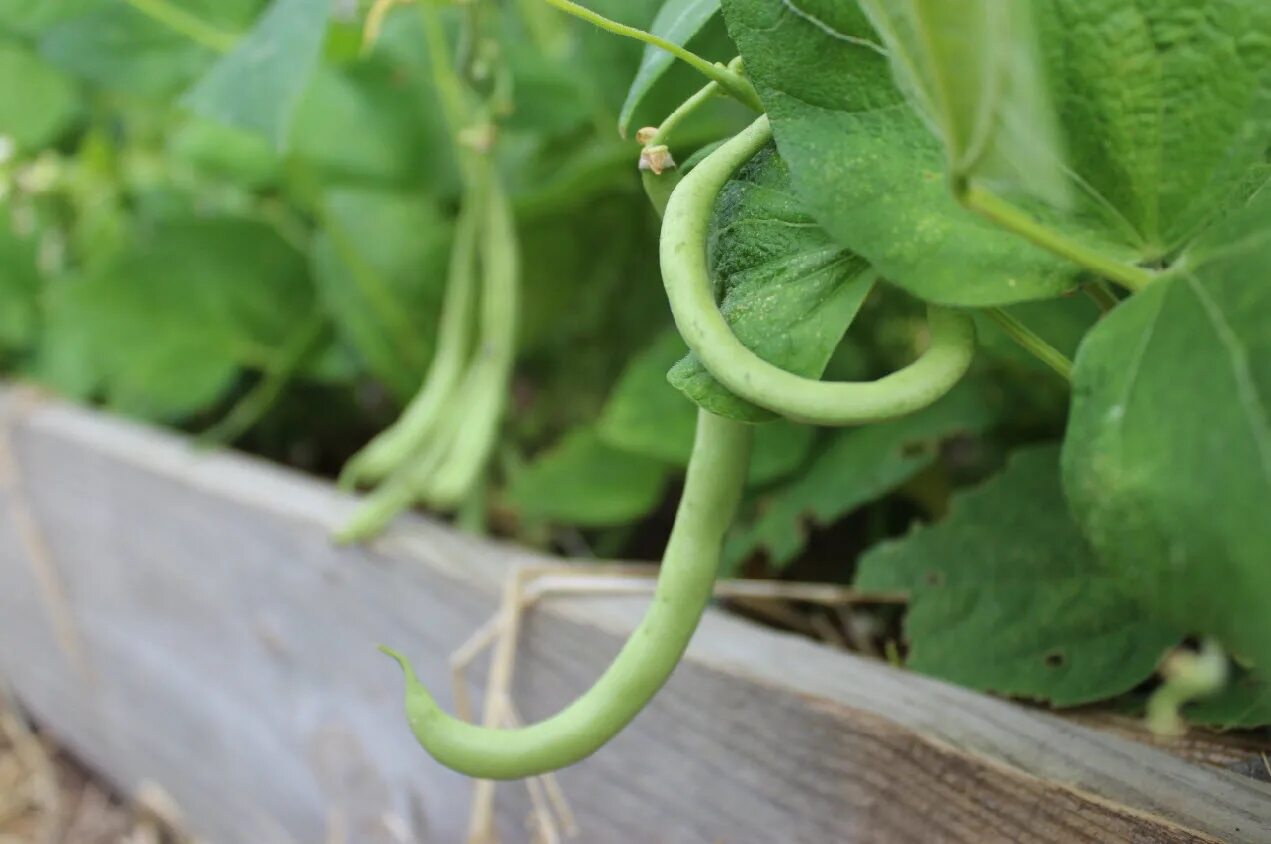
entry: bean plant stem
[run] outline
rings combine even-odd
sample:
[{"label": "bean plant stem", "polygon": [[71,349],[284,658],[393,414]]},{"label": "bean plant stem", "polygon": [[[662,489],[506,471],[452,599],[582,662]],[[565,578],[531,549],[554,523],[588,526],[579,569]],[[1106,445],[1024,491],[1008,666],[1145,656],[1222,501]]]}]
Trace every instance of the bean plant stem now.
[{"label": "bean plant stem", "polygon": [[605,17],[571,0],[545,0],[553,7],[614,34],[634,39],[659,48],[678,58],[721,86],[728,94],[736,98],[757,112],[763,112],[763,107],[753,86],[746,78],[718,64],[713,63],[675,43],[656,35]]},{"label": "bean plant stem", "polygon": [[1102,312],[1106,313],[1112,311],[1119,303],[1119,299],[1104,279],[1097,279],[1083,286],[1083,290],[1099,307]]},{"label": "bean plant stem", "polygon": [[696,436],[684,489],[650,609],[612,664],[591,688],[558,714],[532,725],[511,729],[494,729],[466,723],[444,712],[418,679],[404,656],[384,648],[401,666],[407,679],[406,705],[409,723],[420,744],[441,763],[468,776],[490,779],[513,779],[532,776],[573,764],[589,756],[624,728],[643,708],[668,679],[686,649],[712,593],[725,532],[731,523],[747,476],[752,426],[699,411]]},{"label": "bean plant stem", "polygon": [[250,429],[269,411],[299,368],[307,361],[327,334],[330,324],[326,314],[320,312],[314,314],[298,325],[282,349],[276,362],[267,368],[260,379],[233,407],[222,419],[198,437],[201,444],[227,444],[235,441]]},{"label": "bean plant stem", "polygon": [[218,53],[228,53],[238,40],[238,36],[232,33],[228,33],[204,21],[184,9],[165,0],[123,0],[129,5],[148,17],[199,44]]},{"label": "bean plant stem", "polygon": [[1140,291],[1152,281],[1153,275],[1148,270],[1111,259],[1060,233],[1034,220],[1022,210],[993,193],[973,183],[967,183],[955,189],[955,194],[966,207],[1004,228],[1017,234],[1039,246],[1134,292]]},{"label": "bean plant stem", "polygon": [[1072,379],[1073,362],[1016,318],[1001,308],[985,308],[984,313],[997,324],[1015,342],[1070,383]]}]

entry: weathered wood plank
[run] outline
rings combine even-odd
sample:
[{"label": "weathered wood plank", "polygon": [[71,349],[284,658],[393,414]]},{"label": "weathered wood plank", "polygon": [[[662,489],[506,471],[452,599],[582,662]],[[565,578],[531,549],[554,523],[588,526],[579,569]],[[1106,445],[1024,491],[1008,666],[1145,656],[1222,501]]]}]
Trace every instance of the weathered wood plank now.
[{"label": "weathered wood plank", "polygon": [[[400,714],[400,677],[372,646],[387,641],[411,653],[428,682],[446,688],[446,656],[494,611],[500,586],[511,566],[543,559],[514,548],[472,539],[423,519],[405,519],[370,549],[336,548],[326,538],[353,505],[325,484],[236,454],[198,454],[177,438],[53,402],[32,407],[10,392],[0,399],[11,463],[0,501],[0,675],[71,747],[128,791],[151,779],[171,793],[194,830],[213,843],[324,842],[333,821],[357,844],[396,841],[390,828],[403,825],[418,842],[461,842],[466,825],[469,783],[435,765],[414,745]],[[1271,841],[1271,787],[1115,737],[710,612],[684,664],[654,704],[613,745],[561,776],[587,841],[748,842]],[[642,599],[555,599],[529,614],[518,662],[516,699],[527,718],[548,714],[590,684],[641,613]],[[85,653],[82,668],[60,647],[36,570],[57,569]],[[498,819],[505,841],[525,841],[526,790],[500,785]]]}]

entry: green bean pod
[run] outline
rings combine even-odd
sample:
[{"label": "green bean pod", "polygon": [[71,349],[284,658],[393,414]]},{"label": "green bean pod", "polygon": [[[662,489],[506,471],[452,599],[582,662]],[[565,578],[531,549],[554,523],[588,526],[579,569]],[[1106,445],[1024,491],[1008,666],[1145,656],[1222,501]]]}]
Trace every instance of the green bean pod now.
[{"label": "green bean pod", "polygon": [[795,375],[762,359],[737,339],[716,304],[707,258],[707,235],[716,198],[733,173],[773,139],[766,114],[710,155],[681,180],[666,207],[661,237],[661,264],[664,283],[677,327],[683,338],[713,377],[736,395],[795,421],[824,425],[849,425],[880,421],[907,415],[934,402],[952,388],[969,368],[975,349],[975,325],[968,315],[955,310],[933,306],[929,308],[931,340],[928,350],[909,366],[873,382],[824,382]]},{"label": "green bean pod", "polygon": [[445,712],[418,679],[407,660],[395,651],[383,649],[401,665],[407,681],[406,706],[409,724],[419,743],[440,763],[469,776],[486,779],[514,779],[537,775],[576,763],[595,752],[632,721],[667,680],[681,658],[712,595],[725,532],[731,523],[747,476],[752,427],[701,411],[683,493],[650,608],[614,661],[591,688],[554,716],[522,728],[498,729],[469,724]]}]

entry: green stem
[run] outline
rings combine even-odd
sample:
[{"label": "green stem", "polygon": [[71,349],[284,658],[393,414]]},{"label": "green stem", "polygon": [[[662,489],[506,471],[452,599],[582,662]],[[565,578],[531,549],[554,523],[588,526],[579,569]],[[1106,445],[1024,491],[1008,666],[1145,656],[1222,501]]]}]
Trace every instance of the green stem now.
[{"label": "green stem", "polygon": [[614,34],[631,38],[664,50],[692,67],[709,79],[715,81],[729,94],[757,112],[762,113],[764,109],[752,84],[743,76],[717,63],[713,63],[677,44],[654,34],[614,21],[570,0],[545,0],[551,6]]},{"label": "green stem", "polygon": [[929,307],[932,340],[929,348],[915,363],[874,382],[824,382],[795,375],[763,360],[736,338],[717,306],[707,260],[707,232],[716,198],[733,173],[771,140],[771,129],[764,115],[713,153],[680,182],[665,211],[660,248],[663,279],[678,330],[712,376],[738,396],[793,420],[822,425],[859,424],[902,416],[933,403],[955,385],[968,369],[975,350],[975,324],[966,314],[947,308]]},{"label": "green stem", "polygon": [[1103,313],[1108,313],[1116,307],[1120,301],[1106,281],[1102,279],[1097,279],[1083,286],[1083,290],[1098,306]]},{"label": "green stem", "polygon": [[199,44],[218,53],[228,53],[238,40],[238,36],[221,30],[185,10],[164,0],[122,0],[127,4],[148,17]]},{"label": "green stem", "polygon": [[[665,118],[645,145],[645,155],[659,147],[665,148],[673,131],[686,119],[721,92],[720,84],[711,81],[682,103]],[[671,196],[681,179],[680,169],[673,162],[661,172],[656,172],[642,160],[641,177],[643,188],[659,217],[663,216]],[[739,66],[740,62],[739,57],[729,64],[729,69]]]},{"label": "green stem", "polygon": [[479,155],[462,141],[461,134],[472,126],[474,115],[464,83],[454,65],[454,58],[446,38],[446,32],[436,5],[428,0],[420,0],[416,3],[419,8],[433,82],[440,101],[442,116],[447,128],[463,179],[467,184],[475,180],[473,159]]},{"label": "green stem", "polygon": [[1001,327],[1004,332],[1019,345],[1070,383],[1072,379],[1073,362],[1013,316],[1001,308],[985,308],[984,313]]},{"label": "green stem", "polygon": [[261,378],[219,422],[198,436],[201,445],[227,444],[236,441],[262,418],[275,403],[300,366],[305,362],[326,334],[329,324],[326,313],[316,313],[300,324],[288,340],[275,364],[269,367]]},{"label": "green stem", "polygon": [[964,206],[998,225],[1023,237],[1036,245],[1079,265],[1134,292],[1140,291],[1152,281],[1153,275],[1148,270],[1111,259],[1060,233],[1034,220],[1019,208],[989,191],[970,183],[964,183],[961,188],[955,188],[955,193]]},{"label": "green stem", "polygon": [[699,411],[697,432],[684,489],[650,609],[615,660],[592,687],[562,711],[541,722],[516,729],[493,729],[463,722],[444,712],[419,680],[402,654],[383,648],[405,671],[407,720],[420,744],[442,764],[470,776],[488,779],[513,779],[537,775],[576,763],[589,756],[629,724],[668,679],[686,649],[712,593],[725,532],[731,523],[745,482],[752,432],[751,426]]}]

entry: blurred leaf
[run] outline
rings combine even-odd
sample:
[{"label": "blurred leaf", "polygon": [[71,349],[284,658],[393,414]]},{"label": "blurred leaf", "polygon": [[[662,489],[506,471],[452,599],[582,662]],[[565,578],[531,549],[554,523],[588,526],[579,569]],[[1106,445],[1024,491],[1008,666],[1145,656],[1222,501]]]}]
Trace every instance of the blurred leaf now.
[{"label": "blurred leaf", "polygon": [[81,279],[63,281],[51,294],[40,374],[56,387],[77,391],[103,389],[112,407],[142,417],[172,419],[205,408],[220,397],[240,367],[268,368],[283,347],[298,315],[308,314],[314,305],[302,257],[267,226],[243,218],[171,220],[139,236],[123,253]]},{"label": "blurred leaf", "polygon": [[[629,364],[609,396],[596,427],[599,437],[610,446],[683,468],[687,466],[693,443],[697,412],[694,405],[668,383],[665,374],[668,367],[684,355],[685,347],[676,330],[667,329]],[[813,445],[815,429],[780,420],[757,428],[748,476],[748,484],[761,485],[781,479],[797,469],[806,459]]]},{"label": "blurred leaf", "polygon": [[317,67],[331,11],[331,0],[274,0],[252,29],[238,42],[233,51],[218,61],[184,98],[184,103],[194,111],[208,118],[233,126],[259,132],[281,149],[285,144],[297,106]]},{"label": "blurred leaf", "polygon": [[1085,337],[1075,364],[1072,408],[1064,449],[1064,482],[1075,516],[1112,574],[1147,609],[1193,634],[1213,635],[1263,671],[1271,672],[1271,568],[1267,561],[1271,543],[1271,367],[1271,192],[1265,191],[1242,212],[1229,219],[1163,276],[1113,310]]},{"label": "blurred leaf", "polygon": [[990,426],[995,414],[974,382],[965,382],[935,404],[914,414],[890,422],[837,431],[804,473],[759,498],[759,518],[730,536],[725,549],[725,560],[731,566],[762,549],[772,565],[783,568],[794,560],[805,545],[810,524],[826,526],[900,486],[937,461],[941,443],[952,436],[979,433]]},{"label": "blurred leaf", "polygon": [[[650,28],[651,33],[680,46],[686,46],[719,12],[719,0],[665,0]],[[646,45],[639,68],[631,84],[619,116],[619,131],[625,138],[628,134],[633,115],[653,86],[677,60],[670,53],[652,45]]]},{"label": "blurred leaf", "polygon": [[1249,671],[1237,671],[1225,689],[1214,696],[1191,704],[1184,709],[1185,718],[1189,723],[1221,729],[1252,729],[1271,725],[1271,684]]},{"label": "blurred leaf", "polygon": [[575,429],[512,479],[507,492],[509,501],[525,515],[587,527],[603,527],[631,522],[651,511],[660,502],[668,471],[664,463],[608,447],[590,429]]},{"label": "blurred leaf", "polygon": [[[213,52],[148,17],[120,0],[78,0],[41,26],[39,49],[42,55],[56,66],[79,77],[95,87],[152,97],[171,95],[187,85],[216,59]],[[182,4],[190,13],[212,25],[233,33],[247,23],[259,5],[258,0],[191,0]]]},{"label": "blurred leaf", "polygon": [[0,0],[0,30],[29,37],[36,36],[49,27],[67,18],[83,14],[87,10],[102,6],[102,0],[63,0],[57,3],[51,3],[46,0]]},{"label": "blurred leaf", "polygon": [[0,85],[0,137],[11,138],[20,152],[31,152],[56,139],[75,118],[80,108],[78,93],[72,81],[25,48],[14,44],[0,43],[0,78],[6,81]]},{"label": "blurred leaf", "polygon": [[[789,171],[771,146],[746,164],[721,191],[712,220],[709,244],[710,267],[722,302],[721,310],[740,341],[765,360],[797,375],[819,378],[847,328],[874,284],[866,262],[838,247],[810,217],[789,187]],[[712,413],[752,422],[773,420],[776,415],[732,394],[711,376],[692,352],[670,370],[669,381],[701,406]]]},{"label": "blurred leaf", "polygon": [[0,304],[0,346],[7,350],[15,350],[27,348],[36,340],[38,325],[37,299],[41,284],[40,274],[37,266],[35,242],[18,236],[11,227],[8,209],[0,204]]},{"label": "blurred leaf", "polygon": [[418,387],[431,354],[435,324],[445,286],[451,225],[436,206],[416,194],[368,189],[330,189],[323,199],[324,232],[314,243],[312,257],[315,283],[327,311],[333,315],[339,335],[360,354],[372,374],[384,382],[400,398],[410,397]]},{"label": "blurred leaf", "polygon": [[905,590],[911,595],[904,629],[910,648],[907,664],[912,669],[980,690],[1044,700],[1063,707],[1087,703],[1127,691],[1153,674],[1160,658],[1183,637],[1175,627],[1150,618],[1109,578],[1068,514],[1059,483],[1058,448],[1047,446],[1016,452],[1004,472],[981,487],[957,495],[948,516],[936,525],[916,527],[905,537],[876,546],[861,559],[856,580],[857,588],[880,591]]},{"label": "blurred leaf", "polygon": [[170,158],[192,168],[205,177],[225,181],[248,188],[262,188],[275,183],[281,177],[281,161],[268,142],[259,135],[215,122],[194,117],[171,132],[166,139],[166,149]]},{"label": "blurred leaf", "polygon": [[693,443],[697,412],[692,403],[667,382],[666,369],[684,355],[685,347],[678,333],[672,328],[663,332],[631,361],[610,393],[596,427],[600,438],[611,446],[681,467],[686,467]]},{"label": "blurred leaf", "polygon": [[[373,181],[390,187],[411,179],[416,171],[448,143],[440,132],[430,133],[420,116],[423,105],[417,97],[417,87],[391,80],[390,69],[374,62],[348,69],[320,68],[299,103],[288,147],[292,157],[315,169],[325,181]],[[442,165],[449,165],[448,153],[439,153]],[[454,181],[454,173],[446,172],[444,180]],[[435,186],[431,171],[426,183]]]}]

